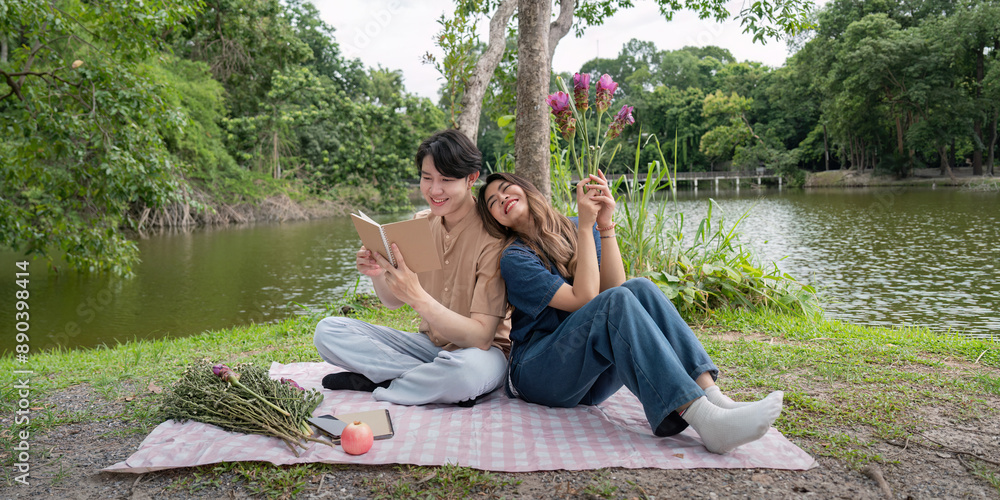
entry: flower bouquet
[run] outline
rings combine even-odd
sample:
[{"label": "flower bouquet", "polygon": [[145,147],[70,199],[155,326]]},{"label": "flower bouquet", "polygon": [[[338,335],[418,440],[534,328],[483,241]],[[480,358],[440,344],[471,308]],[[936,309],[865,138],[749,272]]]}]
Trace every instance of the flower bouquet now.
[{"label": "flower bouquet", "polygon": [[[572,100],[562,78],[557,77],[557,84],[562,90],[548,96],[546,102],[551,107],[560,133],[569,144],[569,149],[572,161],[581,179],[591,174],[596,174],[605,154],[604,150],[608,141],[617,138],[626,126],[633,124],[635,120],[632,115],[633,107],[624,105],[612,119],[604,134],[595,136],[593,145],[589,131],[589,119],[593,118],[593,112],[589,111],[590,74],[575,73],[573,80],[574,86]],[[601,122],[611,105],[612,97],[618,86],[608,74],[604,74],[597,80],[595,101],[596,117],[595,130],[601,130]],[[576,133],[578,125],[581,130],[580,138],[581,150],[577,154],[576,141]],[[611,162],[620,145],[616,145],[611,152],[607,162]]]},{"label": "flower bouquet", "polygon": [[307,421],[324,398],[317,390],[306,391],[290,379],[272,380],[266,370],[250,365],[239,366],[240,374],[223,364],[209,366],[207,362],[197,362],[188,367],[183,376],[166,392],[160,413],[164,418],[180,421],[193,420],[214,425],[230,431],[271,436],[283,439],[297,457],[296,446],[305,449],[301,441],[314,441],[330,444],[323,440],[312,438],[313,431]]}]

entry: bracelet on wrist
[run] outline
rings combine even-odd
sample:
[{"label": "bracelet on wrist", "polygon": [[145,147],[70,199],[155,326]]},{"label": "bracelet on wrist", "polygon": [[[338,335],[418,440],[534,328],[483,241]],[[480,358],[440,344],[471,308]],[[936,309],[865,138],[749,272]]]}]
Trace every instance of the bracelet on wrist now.
[{"label": "bracelet on wrist", "polygon": [[600,232],[610,230],[615,228],[616,224],[613,220],[609,225],[605,227],[600,227],[599,225],[595,228]]}]

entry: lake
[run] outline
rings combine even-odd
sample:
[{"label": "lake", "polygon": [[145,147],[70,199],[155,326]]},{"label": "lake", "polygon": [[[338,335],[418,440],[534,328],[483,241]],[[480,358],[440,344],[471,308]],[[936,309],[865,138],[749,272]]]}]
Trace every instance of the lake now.
[{"label": "lake", "polygon": [[[779,268],[820,289],[828,316],[860,324],[889,326],[918,325],[949,333],[1000,339],[1000,193],[959,189],[894,188],[809,190],[743,190],[739,191],[680,191],[676,205],[684,214],[692,233],[706,211],[710,197],[716,200],[729,221],[750,209],[750,215],[741,227],[744,239],[764,261],[778,261]],[[310,221],[163,232],[138,239],[141,261],[132,280],[49,271],[43,261],[30,261],[31,351],[56,347],[87,347],[136,339],[186,335],[253,322],[270,322],[308,310],[317,311],[354,289],[369,290],[371,285],[355,271],[354,256],[360,243],[348,216]],[[10,276],[0,283],[0,294],[14,298],[17,254],[0,252],[0,261]],[[7,301],[0,312],[0,324],[15,325],[13,300]],[[0,351],[11,351],[15,344],[13,333],[0,340]],[[402,216],[377,217],[382,223]]]}]

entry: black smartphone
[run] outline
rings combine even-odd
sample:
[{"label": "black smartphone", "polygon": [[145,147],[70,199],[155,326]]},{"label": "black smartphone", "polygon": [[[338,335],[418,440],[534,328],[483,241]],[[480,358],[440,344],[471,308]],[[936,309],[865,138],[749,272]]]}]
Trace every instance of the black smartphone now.
[{"label": "black smartphone", "polygon": [[341,433],[346,428],[347,423],[338,419],[332,415],[320,415],[322,416],[312,417],[307,420],[314,425],[324,433],[331,437],[334,443],[339,443]]}]

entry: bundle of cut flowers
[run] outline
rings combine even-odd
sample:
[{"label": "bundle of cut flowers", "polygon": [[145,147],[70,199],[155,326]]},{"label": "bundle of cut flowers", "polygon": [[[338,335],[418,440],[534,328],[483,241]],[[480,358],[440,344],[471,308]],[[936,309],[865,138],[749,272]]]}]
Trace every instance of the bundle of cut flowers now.
[{"label": "bundle of cut flowers", "polygon": [[250,365],[237,366],[239,373],[224,364],[211,365],[203,361],[192,364],[165,395],[160,411],[164,418],[180,421],[193,420],[214,425],[230,431],[252,434],[259,434],[281,438],[298,457],[296,446],[305,449],[304,441],[314,441],[330,444],[325,441],[312,438],[313,431],[307,420],[323,400],[323,396],[316,390],[305,391],[290,379],[272,380],[266,370]]}]

